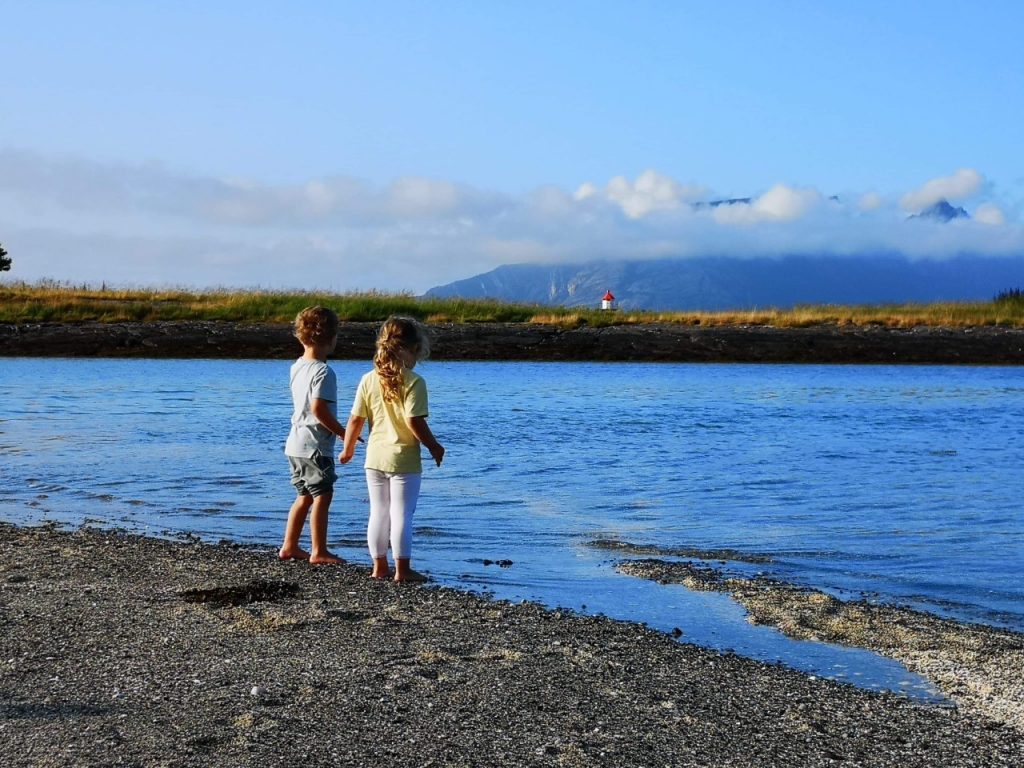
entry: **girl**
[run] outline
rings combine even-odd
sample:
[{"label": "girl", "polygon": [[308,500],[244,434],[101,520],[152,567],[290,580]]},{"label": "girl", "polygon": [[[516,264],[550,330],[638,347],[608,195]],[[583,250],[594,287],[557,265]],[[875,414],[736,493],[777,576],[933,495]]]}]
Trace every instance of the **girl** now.
[{"label": "girl", "polygon": [[346,464],[353,458],[356,442],[367,419],[370,427],[365,466],[370,503],[367,537],[373,564],[372,578],[384,579],[390,576],[386,554],[389,540],[395,562],[394,581],[423,581],[427,578],[411,568],[412,517],[418,501],[422,472],[419,444],[424,444],[439,467],[446,451],[435,438],[426,422],[428,411],[426,382],[411,369],[429,354],[429,339],[424,328],[413,319],[393,316],[387,319],[378,333],[373,370],[363,376],[358,387],[346,430],[343,450],[339,457],[340,464]]}]

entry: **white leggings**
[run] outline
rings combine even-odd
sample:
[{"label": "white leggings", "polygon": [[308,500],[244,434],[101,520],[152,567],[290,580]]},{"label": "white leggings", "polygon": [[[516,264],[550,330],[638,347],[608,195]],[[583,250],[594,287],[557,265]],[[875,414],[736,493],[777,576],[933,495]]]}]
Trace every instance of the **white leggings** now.
[{"label": "white leggings", "polygon": [[388,473],[372,469],[365,469],[366,474],[370,505],[367,539],[370,555],[374,559],[386,556],[389,540],[394,558],[411,558],[412,519],[417,503],[420,490],[422,475],[418,473]]}]

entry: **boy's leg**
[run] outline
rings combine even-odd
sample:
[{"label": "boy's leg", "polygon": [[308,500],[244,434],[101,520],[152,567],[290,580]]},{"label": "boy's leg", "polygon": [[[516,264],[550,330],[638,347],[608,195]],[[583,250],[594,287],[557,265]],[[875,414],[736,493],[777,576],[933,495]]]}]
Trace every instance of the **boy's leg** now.
[{"label": "boy's leg", "polygon": [[332,554],[327,547],[327,537],[329,510],[333,497],[333,492],[325,492],[312,499],[310,518],[311,542],[311,554],[309,560],[311,564],[333,564],[342,563],[341,559]]},{"label": "boy's leg", "polygon": [[313,503],[313,497],[307,494],[299,494],[290,509],[286,525],[283,543],[279,551],[279,558],[283,560],[295,559],[308,560],[311,555],[299,546],[299,539],[310,509]]},{"label": "boy's leg", "polygon": [[367,531],[367,540],[369,552],[373,562],[371,578],[384,579],[391,577],[386,556],[390,531],[389,511],[390,507],[390,490],[388,477],[382,472],[367,468],[366,475],[370,507]]},{"label": "boy's leg", "polygon": [[412,520],[416,507],[420,490],[422,475],[417,473],[395,474],[391,478],[391,503],[390,507],[391,527],[391,544],[395,559],[395,581],[419,582],[426,581],[427,577],[411,568],[411,554],[413,525]]}]

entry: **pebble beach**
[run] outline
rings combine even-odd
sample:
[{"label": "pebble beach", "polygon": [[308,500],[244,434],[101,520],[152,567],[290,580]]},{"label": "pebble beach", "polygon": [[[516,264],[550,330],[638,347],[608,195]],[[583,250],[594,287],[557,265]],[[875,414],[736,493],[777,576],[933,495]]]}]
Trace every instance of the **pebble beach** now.
[{"label": "pebble beach", "polygon": [[362,563],[325,567],[277,560],[273,548],[149,538],[115,531],[0,525],[0,762],[6,766],[223,766],[326,765],[379,766],[1018,766],[1024,756],[1024,733],[973,709],[928,705],[681,643],[644,626],[488,598],[430,585],[418,586],[372,581]]}]

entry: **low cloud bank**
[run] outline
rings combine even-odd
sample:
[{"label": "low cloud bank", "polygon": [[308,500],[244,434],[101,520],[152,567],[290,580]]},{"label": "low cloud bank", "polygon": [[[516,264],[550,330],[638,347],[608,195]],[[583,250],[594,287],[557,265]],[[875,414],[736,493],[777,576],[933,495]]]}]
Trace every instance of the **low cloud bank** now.
[{"label": "low cloud bank", "polygon": [[966,200],[976,195],[982,186],[984,178],[975,169],[959,169],[953,175],[929,180],[920,187],[904,195],[901,200],[901,205],[904,210],[913,213],[918,213],[930,206],[943,200],[950,202]]},{"label": "low cloud bank", "polygon": [[[116,283],[408,290],[416,292],[509,263],[703,256],[753,257],[789,254],[833,257],[900,253],[910,258],[944,258],[964,254],[1024,257],[1024,229],[993,185],[977,169],[961,169],[890,198],[871,190],[839,197],[818,189],[779,184],[748,198],[726,199],[705,185],[681,182],[651,169],[631,180],[620,176],[603,183],[585,182],[573,191],[547,185],[520,197],[412,175],[383,186],[336,175],[291,185],[188,175],[156,165],[119,165],[0,149],[0,239],[15,258],[15,277]],[[946,223],[923,218],[908,219],[942,200],[964,207],[972,217]]]}]

